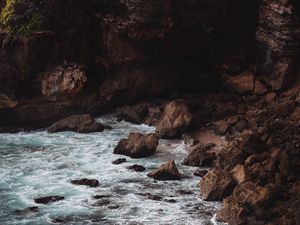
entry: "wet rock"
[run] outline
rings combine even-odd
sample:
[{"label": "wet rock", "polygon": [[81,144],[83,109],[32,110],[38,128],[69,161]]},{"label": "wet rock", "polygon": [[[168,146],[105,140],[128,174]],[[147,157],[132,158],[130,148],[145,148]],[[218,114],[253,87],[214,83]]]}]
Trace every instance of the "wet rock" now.
[{"label": "wet rock", "polygon": [[159,137],[155,134],[145,134],[131,133],[127,139],[122,139],[118,144],[114,150],[114,154],[126,155],[132,158],[142,158],[150,156],[154,154],[158,145],[159,141]]},{"label": "wet rock", "polygon": [[134,165],[126,167],[127,169],[137,172],[143,172],[147,169],[146,168],[140,165]]},{"label": "wet rock", "polygon": [[183,165],[199,167],[204,166],[208,166],[212,164],[213,160],[217,159],[216,158],[216,156],[214,152],[210,152],[210,147],[207,145],[203,145],[196,148],[187,156],[182,163]]},{"label": "wet rock", "polygon": [[145,196],[146,199],[157,201],[162,201],[162,197],[158,196],[159,195],[155,195],[148,193],[144,193],[146,194],[140,194],[144,196]]},{"label": "wet rock", "polygon": [[194,192],[187,190],[177,190],[176,193],[180,195],[190,195]]},{"label": "wet rock", "polygon": [[43,197],[34,199],[34,202],[38,204],[48,204],[59,201],[66,199],[62,196],[46,196],[48,197]]},{"label": "wet rock", "polygon": [[156,180],[179,180],[181,179],[181,175],[178,170],[176,166],[174,161],[170,161],[160,166],[158,169],[147,174],[148,177],[151,177]]},{"label": "wet rock", "polygon": [[214,122],[214,128],[216,131],[216,133],[223,135],[227,133],[227,132],[231,126],[238,122],[238,118],[237,116],[233,116],[226,119],[222,120],[221,120]]},{"label": "wet rock", "polygon": [[118,110],[117,114],[118,120],[123,120],[136,124],[140,124],[144,123],[146,117],[148,112],[148,104],[137,104],[139,105],[131,106],[125,106]]},{"label": "wet rock", "polygon": [[112,197],[111,195],[96,195],[92,197],[95,199],[100,199]]},{"label": "wet rock", "polygon": [[228,196],[231,194],[233,189],[235,185],[235,183],[230,174],[223,170],[219,169],[215,169],[210,171],[203,177],[199,184],[201,195],[201,196],[204,200],[213,201],[219,201]]},{"label": "wet rock", "polygon": [[117,209],[121,207],[118,205],[111,205],[107,207],[110,209]]},{"label": "wet rock", "polygon": [[199,169],[195,171],[194,174],[194,175],[199,177],[203,177],[210,171],[206,170],[203,170]]},{"label": "wet rock", "polygon": [[92,116],[88,114],[84,114],[86,115],[73,115],[63,119],[53,124],[48,128],[48,132],[51,133],[68,131],[72,131],[81,133],[100,132],[104,130],[104,126],[101,124],[96,122]]},{"label": "wet rock", "polygon": [[218,220],[228,222],[231,224],[250,224],[251,218],[248,219],[246,215],[251,216],[248,214],[250,209],[254,215],[259,214],[264,215],[264,212],[260,210],[262,206],[268,204],[271,199],[271,194],[269,189],[255,184],[251,182],[247,182],[237,187],[236,187],[232,195],[224,200],[223,205],[221,209],[217,215]]},{"label": "wet rock", "polygon": [[70,182],[75,185],[80,185],[92,187],[98,187],[100,184],[98,180],[94,179],[89,179],[83,178],[85,179],[73,180]]},{"label": "wet rock", "polygon": [[189,110],[189,109],[185,104],[174,101],[168,104],[167,104],[164,110],[162,117],[159,122],[156,128],[156,132],[163,138],[176,138],[181,137],[182,134],[186,131],[187,131],[191,124],[192,120],[192,115]]},{"label": "wet rock", "polygon": [[16,210],[15,209],[14,214],[19,215],[24,215],[32,213],[37,213],[39,209],[38,207],[29,207],[21,210],[19,209],[20,210]]},{"label": "wet rock", "polygon": [[83,88],[87,80],[86,74],[82,67],[75,65],[71,66],[63,67],[60,66],[53,69],[54,70],[47,71],[39,75],[40,76],[42,93],[45,96],[54,100],[62,96],[64,99],[73,97],[79,94]]},{"label": "wet rock", "polygon": [[110,200],[106,199],[102,199],[98,200],[95,204],[94,202],[93,206],[98,206],[96,207],[108,205],[110,204]]},{"label": "wet rock", "polygon": [[12,108],[17,106],[18,102],[9,98],[8,96],[2,93],[1,95],[0,93],[0,109],[8,108]]},{"label": "wet rock", "polygon": [[178,202],[174,199],[166,199],[163,201],[170,203],[175,203]]},{"label": "wet rock", "polygon": [[227,77],[227,79],[225,79],[225,86],[231,90],[238,93],[243,94],[252,92],[254,89],[254,77],[252,73],[251,73],[246,72],[239,75],[230,77]]},{"label": "wet rock", "polygon": [[126,158],[119,158],[119,159],[112,161],[112,164],[116,165],[121,164],[127,161]]}]

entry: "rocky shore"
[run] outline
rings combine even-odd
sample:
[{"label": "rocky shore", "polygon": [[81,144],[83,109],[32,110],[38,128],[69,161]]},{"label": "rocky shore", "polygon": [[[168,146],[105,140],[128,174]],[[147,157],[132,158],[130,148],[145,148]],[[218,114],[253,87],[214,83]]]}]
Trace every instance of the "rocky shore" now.
[{"label": "rocky shore", "polygon": [[[183,139],[189,155],[181,164],[195,168],[195,176],[199,176],[199,197],[208,201],[224,201],[216,219],[233,224],[251,224],[294,225],[300,222],[300,170],[300,83],[299,78],[300,4],[293,0],[226,0],[214,1],[210,0],[166,1],[151,0],[147,1],[135,0],[93,1],[60,0],[55,2],[49,0],[33,1],[0,1],[0,132],[18,132],[48,127],[48,133],[71,131],[82,133],[99,132],[110,128],[96,122],[94,118],[107,112],[114,112],[119,119],[138,124],[146,124],[157,127],[155,133],[146,135],[133,133],[121,140],[114,150],[115,154],[138,158],[148,157],[154,155],[160,139]],[[150,172],[148,176],[157,180],[181,180],[183,175],[177,170],[175,162],[169,161]],[[74,185],[99,186],[99,181],[83,179],[71,181]],[[37,199],[38,203],[44,204],[62,200],[63,196],[51,196]],[[127,169],[141,172],[145,171],[144,165],[133,165]],[[112,164],[123,164],[127,159],[120,158]],[[25,212],[36,212],[37,208],[27,208]]]}]

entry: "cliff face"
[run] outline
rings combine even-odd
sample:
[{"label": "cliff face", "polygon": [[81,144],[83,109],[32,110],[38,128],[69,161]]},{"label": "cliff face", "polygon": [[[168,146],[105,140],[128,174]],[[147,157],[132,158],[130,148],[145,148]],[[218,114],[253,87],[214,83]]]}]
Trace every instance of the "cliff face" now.
[{"label": "cliff face", "polygon": [[[246,70],[251,71],[271,89],[277,90],[287,86],[292,79],[297,64],[299,33],[299,3],[292,0],[273,1],[269,0],[249,0],[245,1],[231,0],[222,0],[210,1],[206,0],[170,1],[148,0],[150,1],[134,0],[94,1],[59,0],[54,2],[49,0],[39,1],[25,1],[14,6],[14,19],[7,25],[2,27],[0,34],[0,92],[22,102],[38,98],[41,101],[54,101],[58,102],[75,101],[77,97],[92,92],[98,95],[95,111],[107,103],[118,104],[150,96],[157,96],[171,90],[176,91],[187,90],[192,91],[215,90],[220,88],[220,81],[223,74],[236,75]],[[40,27],[29,26],[32,30],[20,28],[20,24],[28,24],[28,18],[32,18],[32,12],[38,12],[41,19],[35,22]],[[81,68],[84,78],[78,79],[76,68]],[[54,97],[44,93],[45,85],[51,93],[56,93]],[[10,34],[10,30],[19,31]]]}]

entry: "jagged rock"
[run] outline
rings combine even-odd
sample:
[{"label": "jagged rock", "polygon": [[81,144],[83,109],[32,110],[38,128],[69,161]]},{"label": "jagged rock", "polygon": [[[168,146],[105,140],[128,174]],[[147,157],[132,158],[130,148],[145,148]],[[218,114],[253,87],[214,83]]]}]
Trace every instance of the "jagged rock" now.
[{"label": "jagged rock", "polygon": [[182,163],[183,165],[199,167],[204,166],[210,166],[212,163],[216,158],[216,157],[215,153],[210,151],[212,149],[208,146],[203,145],[196,148],[186,157]]},{"label": "jagged rock", "polygon": [[146,168],[140,165],[133,165],[125,168],[128,168],[126,169],[132,170],[136,172],[143,172],[147,169]]},{"label": "jagged rock", "polygon": [[48,197],[43,197],[34,199],[34,202],[38,204],[48,204],[59,201],[66,199],[62,196],[46,196]]},{"label": "jagged rock", "polygon": [[213,201],[219,201],[228,196],[231,194],[233,189],[235,185],[235,183],[230,174],[223,170],[219,169],[215,169],[210,171],[203,177],[199,184],[201,195],[201,196],[204,200]]},{"label": "jagged rock", "polygon": [[57,67],[52,70],[45,72],[41,74],[41,82],[42,94],[47,97],[55,100],[60,97],[63,97],[64,99],[73,97],[79,94],[83,88],[83,87],[87,80],[86,74],[82,67],[75,65],[64,67]]},{"label": "jagged rock", "polygon": [[246,176],[246,171],[244,165],[241,165],[240,164],[236,165],[230,172],[232,176],[238,185],[239,184],[244,183],[246,180],[247,174]]},{"label": "jagged rock", "polygon": [[147,174],[148,177],[151,177],[156,180],[179,180],[181,179],[181,175],[178,170],[176,166],[174,161],[170,161],[160,166],[158,169]]},{"label": "jagged rock", "polygon": [[187,106],[185,104],[176,102],[177,101],[173,101],[166,105],[161,119],[158,124],[156,128],[156,132],[163,138],[174,138],[179,137],[190,127],[192,120],[192,115],[189,110]]},{"label": "jagged rock", "polygon": [[255,184],[251,182],[247,182],[237,187],[236,187],[232,195],[224,200],[223,205],[221,209],[217,215],[218,220],[224,221],[234,225],[245,224],[252,224],[251,221],[253,219],[249,214],[249,210],[253,211],[254,214],[260,213],[258,214],[264,215],[264,214],[260,207],[264,205],[268,204],[271,199],[271,194],[268,188],[263,187]]},{"label": "jagged rock", "polygon": [[255,80],[255,84],[254,91],[253,93],[257,95],[262,95],[266,93],[267,92],[267,88],[260,82],[261,81]]},{"label": "jagged rock", "polygon": [[85,179],[73,180],[71,182],[72,184],[77,185],[82,185],[92,187],[98,187],[100,184],[98,180],[94,179],[89,179],[83,178]]},{"label": "jagged rock", "polygon": [[295,107],[295,102],[292,100],[288,100],[290,101],[286,101],[279,103],[276,102],[269,106],[268,110],[270,114],[270,115],[281,116],[289,116],[294,111]]},{"label": "jagged rock", "polygon": [[17,106],[18,102],[9,98],[8,96],[4,94],[0,94],[0,109],[8,108],[12,108]]},{"label": "jagged rock", "polygon": [[119,159],[112,161],[112,164],[116,165],[121,164],[127,161],[126,158],[119,158]]},{"label": "jagged rock", "polygon": [[225,81],[225,86],[231,90],[238,93],[243,94],[252,92],[254,89],[254,77],[252,73],[246,73],[246,72],[239,75],[230,77],[228,77]]},{"label": "jagged rock", "polygon": [[128,156],[132,158],[142,158],[150,156],[154,154],[158,145],[159,141],[159,137],[155,134],[147,134],[131,133],[127,139],[122,139],[115,148],[114,150],[114,154],[119,154]]},{"label": "jagged rock", "polygon": [[73,115],[65,118],[53,124],[48,128],[48,132],[51,133],[68,131],[72,131],[81,133],[100,132],[104,130],[104,126],[101,124],[96,122],[94,118],[93,119],[91,115],[86,114],[84,115]]}]

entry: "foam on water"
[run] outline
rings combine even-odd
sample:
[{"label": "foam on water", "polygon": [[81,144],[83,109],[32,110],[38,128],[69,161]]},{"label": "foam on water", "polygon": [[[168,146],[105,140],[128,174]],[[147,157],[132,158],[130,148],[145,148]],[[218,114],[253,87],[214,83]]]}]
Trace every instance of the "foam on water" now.
[{"label": "foam on water", "polygon": [[[162,140],[155,155],[144,159],[132,159],[128,158],[126,163],[119,165],[112,165],[111,161],[123,157],[112,154],[113,149],[121,138],[127,137],[130,132],[137,132],[146,133],[153,132],[155,128],[144,125],[139,126],[124,122],[118,122],[112,117],[104,117],[97,120],[114,128],[101,133],[83,134],[68,132],[49,134],[45,131],[13,134],[0,134],[0,225],[42,225],[53,224],[53,219],[59,219],[70,225],[103,224],[207,224],[217,224],[213,218],[219,203],[210,203],[204,202],[198,197],[199,191],[196,186],[200,179],[193,176],[194,168],[181,166],[180,163],[187,154],[181,141],[172,141]],[[184,176],[182,181],[155,181],[145,175],[169,159],[174,159]],[[99,188],[92,188],[72,185],[69,181],[80,178],[87,178],[98,179],[101,184]],[[65,200],[47,205],[39,205],[34,203],[33,199],[37,197],[49,196],[51,195],[60,195],[65,196]],[[12,212],[18,209],[23,209],[32,206],[38,206],[39,210],[36,214],[16,215]],[[147,168],[146,172],[140,173],[128,171],[125,167],[134,164],[140,164]],[[172,199],[177,201],[174,203],[145,199],[144,193],[149,193],[160,196],[165,200]],[[99,206],[93,195],[108,195],[109,204]],[[191,190],[193,194],[185,195],[179,195],[177,190]]]}]

